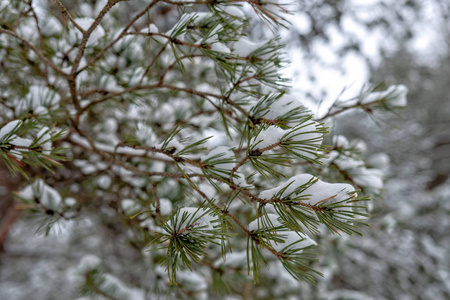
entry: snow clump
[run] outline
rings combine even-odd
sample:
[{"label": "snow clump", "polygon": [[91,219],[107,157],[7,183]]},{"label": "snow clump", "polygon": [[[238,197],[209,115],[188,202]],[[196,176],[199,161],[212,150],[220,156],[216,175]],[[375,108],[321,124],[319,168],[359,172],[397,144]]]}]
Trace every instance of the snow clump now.
[{"label": "snow clump", "polygon": [[[293,198],[297,196],[307,196],[307,199],[302,200],[303,203],[314,205],[318,202],[328,198],[329,203],[339,202],[348,198],[355,192],[354,187],[348,184],[340,183],[327,183],[309,174],[300,174],[291,178],[284,183],[277,187],[261,192],[259,197],[263,199],[270,199],[275,197],[280,198],[288,197]],[[284,192],[280,193],[284,188]],[[296,193],[296,189],[298,189]]]}]

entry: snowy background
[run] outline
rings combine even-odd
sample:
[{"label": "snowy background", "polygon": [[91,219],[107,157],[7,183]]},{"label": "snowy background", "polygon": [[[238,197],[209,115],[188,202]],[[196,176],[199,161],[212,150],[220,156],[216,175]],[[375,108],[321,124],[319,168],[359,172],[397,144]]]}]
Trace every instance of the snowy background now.
[{"label": "snowy background", "polygon": [[[450,99],[448,95],[450,72],[450,8],[447,1],[390,1],[339,0],[333,1],[300,1],[291,7],[293,12],[289,19],[294,27],[281,32],[281,40],[287,44],[286,56],[291,62],[284,72],[291,80],[291,94],[302,100],[319,118],[326,114],[334,101],[350,99],[380,83],[406,85],[409,89],[407,108],[394,114],[390,113],[368,114],[361,112],[349,112],[336,119],[333,133],[365,141],[369,154],[386,153],[390,161],[386,182],[382,196],[375,198],[370,228],[365,229],[365,236],[333,240],[321,245],[322,260],[318,268],[325,275],[314,288],[301,282],[297,288],[300,299],[450,299],[450,130]],[[97,224],[103,221],[92,215],[77,222],[68,221],[58,225],[48,237],[33,232],[33,220],[19,220],[15,222],[0,257],[0,299],[75,299],[82,270],[96,264],[95,258],[82,256],[77,253],[91,253],[108,263],[110,280],[120,285],[130,295],[128,299],[142,299],[140,291],[122,284],[116,278],[126,282],[138,277],[141,283],[148,273],[144,266],[137,263],[130,270],[124,270],[121,261],[137,261],[138,253],[120,245],[128,243],[126,236],[112,236]],[[272,33],[255,31],[254,37]],[[193,284],[202,283],[191,278]],[[382,161],[387,156],[378,156]]]}]

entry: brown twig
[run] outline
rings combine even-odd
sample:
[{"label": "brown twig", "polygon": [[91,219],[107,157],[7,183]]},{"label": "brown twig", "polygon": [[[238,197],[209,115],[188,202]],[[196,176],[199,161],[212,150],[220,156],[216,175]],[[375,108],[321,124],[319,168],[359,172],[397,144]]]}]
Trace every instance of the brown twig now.
[{"label": "brown twig", "polygon": [[76,27],[79,31],[83,33],[85,32],[84,29],[80,28],[82,27],[78,25],[69,13],[65,7],[60,0],[54,0],[59,8],[62,14]]},{"label": "brown twig", "polygon": [[233,182],[233,176],[236,171],[249,159],[249,156],[245,156],[240,162],[239,160],[239,163],[232,169],[230,173],[229,180],[231,182]]},{"label": "brown twig", "polygon": [[79,50],[75,59],[72,66],[71,75],[74,79],[78,73],[77,70],[80,62],[82,58],[87,45],[89,39],[92,33],[98,26],[104,17],[107,13],[113,6],[119,2],[124,1],[122,0],[109,0],[107,3],[100,12],[99,14],[89,28],[85,31],[81,31],[83,35],[80,45],[78,48]]},{"label": "brown twig", "polygon": [[154,181],[150,175],[148,178],[152,185],[153,190],[155,195],[156,203],[156,210],[155,210],[157,218],[161,225],[163,222],[163,220],[161,214],[160,203],[160,199],[159,194],[158,192],[156,183]]},{"label": "brown twig", "polygon": [[148,11],[156,5],[160,0],[154,0],[151,2],[127,24],[120,34],[101,51],[92,59],[89,61],[87,65],[81,68],[77,71],[75,72],[78,74],[85,70],[90,66],[94,64],[97,61],[112,47],[121,39],[125,36],[129,28]]}]

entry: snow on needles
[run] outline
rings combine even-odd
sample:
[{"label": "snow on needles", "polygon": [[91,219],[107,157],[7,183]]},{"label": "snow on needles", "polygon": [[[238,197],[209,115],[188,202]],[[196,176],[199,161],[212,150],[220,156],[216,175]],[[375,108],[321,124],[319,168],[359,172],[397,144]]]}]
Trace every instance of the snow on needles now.
[{"label": "snow on needles", "polygon": [[62,207],[62,198],[58,192],[55,189],[44,183],[43,179],[38,179],[33,183],[29,185],[18,194],[20,197],[29,201],[33,201],[37,198],[42,205],[48,210],[61,211]]},{"label": "snow on needles", "polygon": [[[299,232],[291,231],[281,231],[277,236],[283,240],[283,242],[272,242],[272,248],[278,252],[285,250],[288,248],[302,249],[310,246],[317,245],[317,243],[305,234]],[[248,229],[251,231],[255,231],[261,229],[268,229],[282,226],[279,220],[279,216],[275,214],[269,213],[265,216],[259,217],[250,223]],[[268,219],[270,223],[267,222]]]},{"label": "snow on needles", "polygon": [[278,99],[272,103],[267,112],[264,116],[264,118],[272,120],[274,120],[278,119],[284,115],[296,109],[304,107],[302,103],[296,98],[293,96],[286,94],[284,94]]},{"label": "snow on needles", "polygon": [[256,219],[250,223],[248,228],[250,231],[254,231],[262,227],[262,224],[265,223],[265,219],[268,219],[270,222],[271,227],[275,227],[282,226],[282,225],[278,220],[279,216],[275,214],[269,213],[263,218],[261,217]]},{"label": "snow on needles", "polygon": [[[18,128],[22,122],[21,120],[16,120],[9,122],[4,126],[0,129],[0,142],[2,142],[10,137],[10,133],[14,130]],[[5,137],[6,135],[6,139]]]},{"label": "snow on needles", "polygon": [[259,130],[250,142],[252,148],[257,149],[263,149],[273,145],[273,147],[281,146],[295,152],[297,156],[307,159],[315,159],[323,141],[323,137],[325,130],[322,125],[310,119],[309,111],[305,108],[301,102],[294,97],[287,94],[285,94],[280,97],[275,98],[271,97],[264,97],[254,104],[251,110],[256,121],[271,126],[266,126]]},{"label": "snow on needles", "polygon": [[268,43],[265,41],[256,43],[251,41],[246,38],[242,38],[234,44],[234,53],[242,57],[246,57],[250,56],[250,54],[260,48],[265,44]]},{"label": "snow on needles", "polygon": [[280,232],[279,237],[283,239],[284,242],[277,243],[273,243],[272,246],[275,250],[279,252],[286,248],[301,249],[306,248],[312,246],[316,246],[317,244],[315,241],[310,238],[305,234],[299,232],[291,231],[288,231],[284,232]]},{"label": "snow on needles", "polygon": [[[344,200],[350,197],[349,193],[353,193],[355,191],[354,187],[348,184],[340,183],[327,183],[309,174],[300,174],[291,178],[281,185],[277,187],[261,192],[259,197],[263,199],[271,199],[275,197],[280,198],[288,197],[293,198],[297,196],[307,196],[310,197],[301,201],[304,203],[313,205],[318,202],[330,198],[328,203],[332,203]],[[284,188],[284,192],[280,193]]]},{"label": "snow on needles", "polygon": [[351,176],[355,184],[372,192],[377,194],[380,193],[384,186],[383,181],[384,177],[388,174],[389,168],[389,157],[383,153],[379,153],[369,158],[366,165],[362,158],[351,156],[352,148],[358,150],[361,155],[365,154],[367,150],[365,145],[362,141],[358,141],[355,145],[355,141],[349,142],[346,137],[339,135],[333,136],[333,144],[336,150],[333,150],[329,153],[328,158],[323,160],[324,165],[334,165]]},{"label": "snow on needles", "polygon": [[262,130],[251,140],[250,145],[256,149],[263,149],[281,142],[286,143],[292,142],[299,146],[294,151],[306,159],[314,159],[323,141],[323,134],[320,130],[321,125],[314,121],[309,121],[306,123],[300,124],[295,127],[285,130],[278,127],[272,126]]},{"label": "snow on needles", "polygon": [[258,149],[262,149],[274,144],[275,144],[281,141],[284,136],[288,131],[282,129],[277,127],[272,126],[260,132],[260,134],[254,138],[251,142],[251,144],[256,146]]},{"label": "snow on needles", "polygon": [[19,120],[15,120],[8,123],[0,129],[0,144],[8,143],[15,146],[20,147],[19,149],[12,149],[8,151],[10,154],[14,155],[17,159],[22,160],[23,157],[21,153],[29,151],[27,148],[34,142],[30,139],[18,137],[15,133],[19,130],[23,123],[23,121]]},{"label": "snow on needles", "polygon": [[393,107],[405,107],[407,104],[407,97],[408,88],[403,85],[391,85],[387,90],[379,92],[373,92],[368,95],[361,100],[361,104],[365,104],[374,102],[379,101],[383,99],[387,99],[388,104]]},{"label": "snow on needles", "polygon": [[272,126],[266,129],[261,131],[257,136],[252,139],[251,144],[257,147],[257,149],[262,149],[279,142],[284,140],[289,139],[293,141],[309,141],[318,146],[322,143],[323,137],[323,133],[318,132],[318,128],[319,124],[315,121],[311,121],[305,125],[299,126],[289,130],[285,130],[277,127]]}]

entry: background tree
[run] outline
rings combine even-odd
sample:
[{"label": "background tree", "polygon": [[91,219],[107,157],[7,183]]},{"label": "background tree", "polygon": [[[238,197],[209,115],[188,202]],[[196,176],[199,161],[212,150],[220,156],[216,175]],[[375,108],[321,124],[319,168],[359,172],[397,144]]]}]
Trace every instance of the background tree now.
[{"label": "background tree", "polygon": [[[410,87],[408,95],[408,107],[400,113],[400,117],[371,111],[347,113],[336,120],[335,134],[343,134],[350,139],[364,139],[371,155],[382,151],[389,155],[390,166],[387,172],[387,183],[384,187],[384,200],[373,201],[374,208],[370,222],[371,228],[365,232],[364,240],[352,239],[331,244],[322,242],[321,250],[325,257],[321,271],[328,275],[315,287],[302,286],[302,299],[386,299],[406,297],[417,299],[445,299],[449,297],[449,290],[446,281],[448,277],[448,240],[444,232],[448,230],[447,218],[449,193],[448,170],[448,135],[445,129],[449,119],[447,84],[449,9],[447,1],[403,2],[389,4],[373,2],[352,10],[361,14],[365,11],[378,12],[366,16],[388,20],[392,15],[404,16],[403,21],[383,22],[388,30],[380,37],[386,40],[379,44],[371,42],[370,32],[366,32],[358,43],[358,48],[340,52],[333,49],[332,54],[342,53],[341,63],[356,53],[367,61],[373,83],[403,84]],[[327,53],[312,45],[312,53],[323,67],[315,70],[317,81],[323,82],[322,77],[327,68]],[[342,32],[339,21],[320,22],[323,31],[339,36]],[[387,158],[376,154],[369,162],[376,165]],[[340,90],[328,90],[330,99],[339,94]],[[323,109],[318,114],[324,114],[330,104],[322,104]],[[390,49],[377,55],[379,47]],[[324,6],[324,15],[334,10]],[[354,27],[364,26],[364,22],[356,22]],[[394,36],[398,32],[409,32],[409,34]],[[327,41],[336,50],[331,37]],[[347,73],[352,73],[351,66],[347,64]],[[347,76],[347,82],[353,83],[352,76]],[[355,35],[348,35],[346,39],[352,39]],[[346,15],[347,9],[339,15]]]}]

